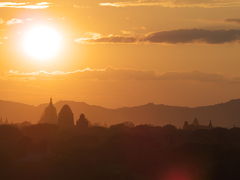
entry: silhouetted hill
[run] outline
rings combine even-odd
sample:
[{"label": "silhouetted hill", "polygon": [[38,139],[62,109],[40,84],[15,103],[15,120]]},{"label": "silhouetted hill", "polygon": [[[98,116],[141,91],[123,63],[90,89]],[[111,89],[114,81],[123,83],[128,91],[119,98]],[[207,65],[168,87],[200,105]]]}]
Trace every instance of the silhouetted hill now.
[{"label": "silhouetted hill", "polygon": [[[127,121],[131,121],[137,124],[152,124],[157,125],[172,124],[177,126],[181,128],[185,120],[191,122],[196,116],[199,120],[200,124],[207,125],[211,119],[215,126],[231,127],[240,125],[240,99],[236,99],[225,103],[217,104],[208,106],[194,107],[195,108],[161,105],[151,103],[139,106],[131,107],[126,107],[114,109],[106,108],[98,106],[92,105],[87,104],[82,102],[66,101],[61,101],[56,103],[57,112],[64,104],[68,104],[71,108],[75,116],[75,121],[81,113],[85,113],[88,119],[93,123],[97,123],[102,125],[107,124],[113,124]],[[47,104],[42,104],[38,106],[33,106],[19,103],[0,101],[0,116],[3,116],[3,120],[7,116],[10,121],[18,122],[25,121],[38,122],[40,116]]]},{"label": "silhouetted hill", "polygon": [[34,106],[21,103],[5,101],[0,100],[0,119],[2,116],[3,121],[5,121],[7,117],[10,123],[13,122],[34,121],[35,119],[36,121],[36,116],[39,116],[40,112],[38,112],[39,110]]}]

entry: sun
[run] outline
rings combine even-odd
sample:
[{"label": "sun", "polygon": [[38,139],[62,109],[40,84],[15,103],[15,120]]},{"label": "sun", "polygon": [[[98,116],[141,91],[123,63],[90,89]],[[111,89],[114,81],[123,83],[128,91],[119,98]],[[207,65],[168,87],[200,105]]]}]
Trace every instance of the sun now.
[{"label": "sun", "polygon": [[43,61],[50,60],[56,56],[57,56],[60,51],[62,44],[62,37],[60,33],[55,29],[53,27],[42,25],[37,25],[28,29],[23,35],[22,45],[24,53],[32,59],[36,60],[37,61]]}]

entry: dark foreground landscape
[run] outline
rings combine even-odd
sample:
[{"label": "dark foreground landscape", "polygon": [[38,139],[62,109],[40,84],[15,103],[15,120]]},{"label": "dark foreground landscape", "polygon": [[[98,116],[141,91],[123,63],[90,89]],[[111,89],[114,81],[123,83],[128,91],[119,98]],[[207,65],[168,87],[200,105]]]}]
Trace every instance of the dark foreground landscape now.
[{"label": "dark foreground landscape", "polygon": [[240,128],[227,129],[221,128],[215,128],[203,130],[181,130],[169,125],[162,127],[154,127],[145,125],[137,126],[125,123],[111,126],[107,128],[97,126],[85,127],[77,126],[66,129],[62,129],[55,125],[40,124],[36,125],[24,125],[20,126],[10,125],[4,125],[0,126],[0,173],[1,179],[16,179],[20,180],[31,179],[72,179],[93,180],[97,179],[102,180],[240,180],[239,168],[240,156]]}]

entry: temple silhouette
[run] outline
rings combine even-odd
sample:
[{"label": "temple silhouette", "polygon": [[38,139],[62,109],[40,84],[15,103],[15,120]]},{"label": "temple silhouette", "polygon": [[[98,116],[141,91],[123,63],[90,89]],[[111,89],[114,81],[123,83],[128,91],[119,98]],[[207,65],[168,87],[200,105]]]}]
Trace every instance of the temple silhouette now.
[{"label": "temple silhouette", "polygon": [[186,130],[191,130],[206,129],[212,129],[213,127],[211,119],[208,126],[204,125],[202,125],[200,124],[198,119],[196,118],[195,118],[192,123],[190,123],[187,121],[184,122],[183,129]]},{"label": "temple silhouette", "polygon": [[[42,124],[52,124],[57,125],[61,128],[71,128],[75,126],[74,119],[74,115],[70,107],[66,103],[60,110],[58,114],[56,108],[53,104],[53,101],[51,97],[50,100],[49,104],[45,109],[40,119],[39,123]],[[76,126],[84,128],[89,127],[89,122],[83,113],[82,113],[76,123]]]},{"label": "temple silhouette", "polygon": [[44,124],[58,124],[57,111],[54,105],[53,106],[52,98],[50,98],[50,101],[48,106],[46,107],[40,120],[39,123]]},{"label": "temple silhouette", "polygon": [[82,113],[76,123],[76,126],[82,128],[86,128],[90,126],[90,123],[83,113]]},{"label": "temple silhouette", "polygon": [[69,128],[74,127],[74,118],[73,113],[71,109],[68,105],[64,105],[60,111],[58,115],[58,124],[60,128]]},{"label": "temple silhouette", "polygon": [[[78,120],[76,120],[76,125],[74,119],[74,115],[69,105],[65,104],[60,110],[58,114],[55,106],[54,106],[52,98],[50,98],[50,101],[48,105],[45,109],[40,119],[39,123],[42,124],[52,124],[60,126],[58,127],[63,129],[66,128],[71,128],[75,126],[79,128],[86,128],[90,126],[90,123],[83,113],[81,114]],[[196,118],[194,118],[191,124],[187,121],[185,121],[182,129],[185,130],[201,130],[199,129],[208,130],[213,129],[212,121],[210,120],[208,125],[202,125],[200,124],[198,119]],[[2,120],[1,118],[0,123]]]}]

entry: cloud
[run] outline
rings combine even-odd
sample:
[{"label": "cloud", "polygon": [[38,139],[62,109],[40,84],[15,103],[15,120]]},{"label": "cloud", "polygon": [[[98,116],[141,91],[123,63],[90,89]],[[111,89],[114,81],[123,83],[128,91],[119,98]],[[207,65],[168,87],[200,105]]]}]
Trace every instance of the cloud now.
[{"label": "cloud", "polygon": [[222,74],[210,73],[201,72],[197,71],[187,72],[170,72],[160,73],[153,71],[144,70],[126,69],[109,68],[101,69],[93,69],[88,68],[69,72],[58,71],[52,72],[41,71],[28,73],[23,73],[16,71],[9,71],[5,76],[5,78],[10,79],[14,78],[24,80],[34,80],[38,79],[43,80],[62,80],[66,79],[91,80],[97,80],[124,81],[134,80],[141,81],[192,81],[214,83],[228,82],[229,83],[240,83],[240,77],[233,77],[235,78],[226,77]]},{"label": "cloud", "polygon": [[43,9],[48,8],[51,4],[52,3],[46,2],[33,3],[25,2],[0,2],[0,8],[16,8],[31,9]]},{"label": "cloud", "polygon": [[227,19],[224,21],[228,22],[240,24],[240,18],[230,18],[228,19]]},{"label": "cloud", "polygon": [[7,24],[8,25],[19,24],[23,23],[23,20],[22,19],[14,18],[12,19],[11,19],[6,22]]},{"label": "cloud", "polygon": [[240,6],[240,4],[239,0],[217,0],[219,1],[213,0],[132,0],[129,1],[109,2],[105,2],[99,3],[100,6],[119,7],[131,7],[150,6],[157,6],[175,8],[181,8],[192,7],[211,8],[229,7],[233,7]]},{"label": "cloud", "polygon": [[123,35],[111,35],[105,36],[96,33],[89,37],[84,37],[84,36],[76,39],[75,42],[80,43],[142,43],[146,42],[151,43],[168,43],[172,44],[181,43],[198,43],[219,44],[237,42],[240,40],[240,31],[239,29],[221,30],[216,30],[196,29],[178,29],[176,30],[162,31],[150,33],[142,37],[129,36]]},{"label": "cloud", "polygon": [[13,18],[8,20],[7,19],[6,24],[9,25],[21,24],[28,21],[32,21],[34,19],[28,18],[21,19],[19,18]]},{"label": "cloud", "polygon": [[219,44],[232,42],[240,40],[240,30],[236,29],[230,30],[214,30],[194,29],[179,29],[181,30],[162,31],[149,34],[145,39],[144,37],[144,41],[148,41],[154,43],[174,43],[172,44],[179,43],[183,43],[202,42],[212,44]]},{"label": "cloud", "polygon": [[138,40],[134,37],[121,36],[117,35],[110,35],[112,36],[104,37],[103,37],[96,39],[89,40],[89,42],[98,43],[133,43],[137,41]]},{"label": "cloud", "polygon": [[116,35],[112,35],[104,36],[100,34],[96,33],[86,33],[83,37],[75,39],[75,42],[80,43],[133,43],[137,41],[137,38],[135,37],[128,36]]},{"label": "cloud", "polygon": [[12,78],[33,79],[59,79],[72,78],[83,79],[104,80],[129,80],[133,79],[137,80],[149,79],[147,80],[154,79],[155,79],[155,72],[151,71],[141,71],[137,70],[121,69],[108,68],[102,69],[95,69],[85,68],[87,69],[83,69],[69,72],[56,71],[52,72],[41,71],[28,73],[23,73],[16,71],[9,71],[7,75],[8,78]]},{"label": "cloud", "polygon": [[165,73],[160,76],[159,75],[159,79],[168,80],[190,80],[197,81],[214,82],[222,82],[231,79],[228,79],[222,75],[220,74],[210,73],[206,73],[197,71],[194,71],[190,72],[169,72]]}]

